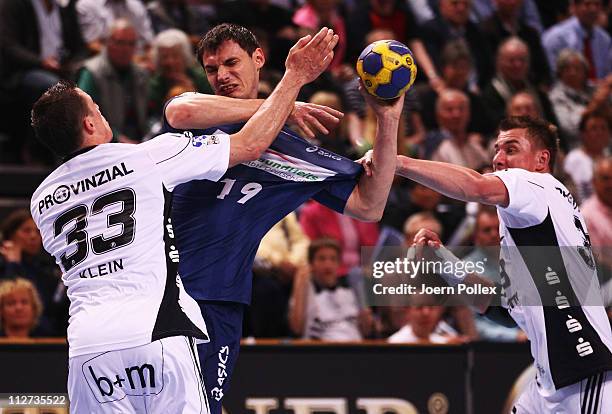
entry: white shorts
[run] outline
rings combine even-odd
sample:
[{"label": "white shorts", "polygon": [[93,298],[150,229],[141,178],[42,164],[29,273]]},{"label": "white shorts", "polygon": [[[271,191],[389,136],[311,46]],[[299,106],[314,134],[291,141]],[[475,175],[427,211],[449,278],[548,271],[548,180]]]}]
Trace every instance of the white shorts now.
[{"label": "white shorts", "polygon": [[612,413],[612,370],[592,376],[572,385],[562,388],[549,397],[544,397],[539,393],[535,378],[530,381],[514,406],[511,413],[522,414],[603,414]]},{"label": "white shorts", "polygon": [[198,355],[193,340],[182,335],[158,340],[142,346],[120,350],[77,356],[69,360],[68,391],[71,413],[190,413],[210,414],[200,370]]}]

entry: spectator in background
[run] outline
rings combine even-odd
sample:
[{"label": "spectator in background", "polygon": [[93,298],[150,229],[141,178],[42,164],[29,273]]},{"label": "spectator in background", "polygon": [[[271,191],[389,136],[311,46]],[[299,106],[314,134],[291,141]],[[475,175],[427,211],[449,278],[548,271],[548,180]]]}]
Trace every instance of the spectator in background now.
[{"label": "spectator in background", "polygon": [[155,34],[165,30],[173,28],[181,30],[189,35],[192,44],[196,44],[200,36],[209,29],[209,23],[204,15],[200,13],[196,5],[187,0],[154,0],[146,3],[147,11]]},{"label": "spectator in background", "polygon": [[[364,99],[359,90],[359,82],[356,77],[351,81],[345,83],[343,89],[346,100],[346,117],[349,139],[359,155],[372,148],[376,125],[373,115],[368,109]],[[398,151],[402,154],[414,154],[414,148],[422,143],[425,133],[420,114],[420,106],[415,88],[411,88],[406,93],[400,126],[398,130]],[[393,32],[387,29],[375,29],[367,34],[363,47],[373,42],[393,38]]]},{"label": "spectator in background", "polygon": [[[499,264],[499,220],[495,207],[481,205],[477,214],[474,232],[473,240],[475,248],[467,255],[462,260],[466,263],[482,263],[484,267],[484,273],[477,273],[481,276],[489,279],[497,284],[501,283]],[[509,328],[502,326],[473,311],[477,331],[480,339],[490,341],[512,342],[517,341],[523,342],[527,340],[525,333],[518,328]]]},{"label": "spectator in background", "polygon": [[447,89],[440,94],[436,103],[436,113],[439,129],[428,134],[426,138],[426,145],[432,152],[431,160],[456,164],[470,168],[477,169],[484,165],[489,163],[489,156],[480,143],[482,137],[468,133],[467,127],[470,116],[469,100],[465,93],[457,90]]},{"label": "spectator in background", "polygon": [[346,57],[347,43],[348,42],[345,21],[339,9],[340,0],[306,0],[303,6],[297,9],[294,14],[292,20],[294,24],[298,26],[298,30],[299,36],[303,36],[316,33],[322,27],[330,27],[339,37],[338,43],[334,51],[334,57],[329,67],[332,72],[340,70]]},{"label": "spectator in background", "polygon": [[487,84],[493,74],[493,69],[490,59],[491,54],[487,39],[476,24],[469,21],[469,17],[471,4],[469,0],[439,0],[439,15],[422,25],[421,35],[427,51],[437,68],[441,68],[441,58],[440,54],[447,42],[461,38],[468,44],[474,64],[475,78],[481,87]]},{"label": "spectator in background", "polygon": [[64,332],[67,325],[67,299],[60,278],[62,273],[55,263],[53,258],[42,250],[42,242],[40,234],[28,210],[15,210],[1,223],[0,230],[3,240],[0,246],[0,279],[13,279],[17,277],[22,277],[32,282],[41,296],[46,310],[45,324],[47,328]]},{"label": "spectator in background", "polygon": [[496,7],[494,13],[481,23],[481,27],[490,42],[491,50],[497,50],[502,41],[507,38],[514,36],[518,37],[528,45],[529,49],[531,66],[529,73],[530,80],[536,85],[548,85],[551,81],[547,58],[541,43],[539,31],[521,19],[521,14],[522,8],[525,4],[525,0],[493,0]]},{"label": "spectator in background", "polygon": [[109,123],[113,131],[114,138],[120,142],[138,142],[147,133],[147,99],[144,93],[148,85],[148,76],[146,72],[134,63],[137,35],[135,30],[127,19],[118,19],[111,25],[110,34],[105,47],[101,53],[86,62],[79,75],[78,84],[79,88],[90,95],[99,106],[102,113]]},{"label": "spectator in background", "polygon": [[354,62],[360,54],[363,48],[375,40],[368,40],[368,33],[375,31],[384,31],[389,34],[377,40],[390,39],[395,39],[409,46],[413,53],[419,68],[419,73],[426,75],[433,89],[440,90],[444,86],[432,61],[419,35],[419,27],[411,11],[402,0],[361,0],[348,16],[348,35],[349,41],[348,60]]},{"label": "spectator in background", "polygon": [[569,152],[565,158],[564,163],[564,170],[571,178],[576,188],[576,193],[577,201],[581,203],[591,196],[593,189],[593,169],[596,162],[601,159],[610,155],[611,131],[612,131],[610,119],[601,113],[593,112],[588,112],[583,115],[579,125],[582,145]]},{"label": "spectator in background", "polygon": [[533,118],[542,118],[542,115],[537,103],[537,99],[529,92],[523,91],[513,95],[509,101],[506,110],[506,114],[508,117],[513,116],[529,116]]},{"label": "spectator in background", "polygon": [[[609,249],[612,245],[612,157],[609,156],[596,162],[594,170],[593,185],[595,193],[582,204],[581,209],[589,230],[589,235],[592,246]],[[605,254],[609,257],[609,250]]]},{"label": "spectator in background", "polygon": [[[342,119],[338,125],[332,128],[328,128],[329,132],[328,134],[317,133],[313,143],[337,154],[347,157],[352,158],[355,152],[348,137],[347,126],[346,120]],[[329,107],[339,111],[343,111],[342,101],[340,96],[336,93],[329,91],[318,91],[310,98],[309,102],[315,104]]]},{"label": "spectator in background", "polygon": [[390,343],[399,343],[444,344],[455,342],[459,339],[456,332],[442,320],[442,316],[445,310],[443,306],[436,304],[436,298],[430,295],[411,295],[410,298],[411,305],[405,308],[405,312],[406,324],[399,330],[390,336],[387,340]]},{"label": "spectator in background", "polygon": [[[444,84],[447,88],[459,90],[465,93],[469,99],[470,114],[469,121],[467,128],[469,132],[476,132],[485,135],[493,133],[496,129],[496,125],[492,123],[487,115],[487,111],[480,96],[469,89],[469,77],[472,70],[472,64],[471,55],[467,45],[463,39],[458,39],[447,43],[441,54],[441,73]],[[421,114],[426,130],[438,129],[435,106],[439,93],[435,89],[428,85],[421,87],[417,87],[419,99],[422,106]]]},{"label": "spectator in background", "polygon": [[185,33],[177,29],[169,29],[158,34],[152,44],[152,57],[155,71],[149,82],[149,114],[157,118],[161,116],[165,102],[170,98],[184,92],[189,91],[212,94],[212,90],[202,69],[196,65],[189,40]]},{"label": "spectator in background", "polygon": [[528,76],[530,64],[529,57],[529,48],[522,40],[516,37],[511,37],[501,43],[497,52],[496,65],[496,75],[483,91],[483,99],[493,119],[496,124],[504,118],[507,105],[512,96],[518,92],[523,91],[528,91],[536,98],[540,113],[544,114],[545,118],[551,122],[555,123],[556,119],[549,101],[546,95],[536,88],[529,80]]},{"label": "spectator in background", "polygon": [[362,246],[374,246],[378,240],[379,232],[378,224],[370,222],[363,222],[341,214],[334,211],[317,202],[311,200],[304,205],[300,212],[299,220],[303,231],[311,241],[322,238],[330,238],[337,241],[340,246],[340,264],[337,269],[340,275],[345,275],[352,268],[360,265],[361,249]]},{"label": "spectator in background", "polygon": [[21,278],[17,278],[13,280],[6,280],[0,281],[0,337],[4,337],[18,339],[41,336],[51,336],[42,328],[37,325],[43,311],[43,306],[38,293],[33,284],[28,280]]},{"label": "spectator in background", "polygon": [[104,45],[104,40],[108,38],[112,24],[117,18],[126,18],[132,23],[138,35],[138,52],[143,52],[151,43],[154,35],[150,19],[145,6],[141,0],[78,0],[76,6],[80,28],[89,49],[94,53],[99,53],[102,49]]},{"label": "spectator in background", "polygon": [[547,54],[550,67],[555,67],[557,57],[563,49],[568,48],[582,53],[589,65],[588,79],[601,79],[612,72],[612,41],[609,34],[596,24],[602,10],[602,0],[573,0],[573,17],[559,23],[549,28],[542,36],[542,42]]},{"label": "spectator in background", "polygon": [[67,1],[63,8],[54,0],[1,0],[0,5],[0,35],[2,66],[2,87],[18,106],[14,116],[8,115],[12,122],[19,122],[23,125],[12,150],[18,158],[24,161],[40,161],[49,164],[53,163],[54,157],[34,140],[33,132],[29,126],[29,115],[33,104],[44,91],[60,79],[72,76],[79,61],[85,57],[85,46],[78,27],[74,1]]},{"label": "spectator in background", "polygon": [[308,257],[309,267],[303,267],[297,272],[290,304],[289,319],[289,324],[294,334],[307,339],[316,339],[332,341],[358,341],[369,335],[373,328],[373,318],[369,308],[360,308],[356,293],[349,285],[346,277],[338,277],[338,268],[340,264],[341,249],[339,244],[335,241],[330,239],[319,239],[312,242],[308,250]]},{"label": "spectator in background", "polygon": [[549,94],[549,98],[556,116],[559,122],[560,132],[567,143],[570,149],[579,145],[579,135],[578,126],[583,115],[593,95],[594,89],[587,81],[589,69],[589,64],[581,53],[571,49],[563,49],[557,58],[556,70],[557,80]]}]

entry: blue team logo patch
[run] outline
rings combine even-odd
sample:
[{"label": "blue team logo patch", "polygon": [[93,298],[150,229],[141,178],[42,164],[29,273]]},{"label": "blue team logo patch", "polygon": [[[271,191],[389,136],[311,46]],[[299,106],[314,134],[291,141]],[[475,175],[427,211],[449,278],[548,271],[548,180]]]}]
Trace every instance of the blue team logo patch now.
[{"label": "blue team logo patch", "polygon": [[210,145],[219,144],[219,139],[216,135],[206,136],[195,136],[191,135],[191,141],[193,146],[197,148],[198,147],[200,147],[204,145]]}]

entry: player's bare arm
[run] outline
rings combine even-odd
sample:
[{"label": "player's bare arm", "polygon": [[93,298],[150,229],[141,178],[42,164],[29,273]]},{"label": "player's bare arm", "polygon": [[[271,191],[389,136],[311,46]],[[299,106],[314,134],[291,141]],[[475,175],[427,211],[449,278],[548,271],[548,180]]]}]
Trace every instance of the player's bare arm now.
[{"label": "player's bare arm", "polygon": [[399,175],[415,181],[451,198],[467,202],[471,201],[491,205],[506,207],[509,202],[509,198],[506,187],[498,177],[491,175],[483,175],[472,169],[448,163],[416,159],[399,155],[397,159],[396,172]]},{"label": "player's bare arm", "polygon": [[258,159],[276,137],[293,109],[296,97],[301,87],[317,78],[328,66],[333,58],[333,49],[337,43],[338,37],[331,29],[323,28],[314,37],[309,35],[300,39],[291,49],[285,63],[286,69],[285,74],[275,89],[240,131],[231,137],[230,157],[229,166],[231,167],[246,161]]},{"label": "player's bare arm", "polygon": [[[166,118],[171,127],[178,129],[204,129],[219,125],[246,121],[254,115],[263,103],[264,99],[242,99],[223,96],[195,93],[189,93],[176,98],[169,103],[165,109]],[[337,125],[344,114],[330,107],[309,103],[295,102],[292,110],[287,120],[289,124],[298,126],[309,138],[315,138],[315,130],[324,134],[329,134],[329,129]]]},{"label": "player's bare arm", "polygon": [[404,95],[391,102],[376,99],[367,93],[362,93],[367,103],[374,111],[377,121],[377,131],[375,139],[375,147],[372,153],[372,167],[371,174],[363,174],[348,200],[345,208],[344,213],[363,221],[379,221],[382,217],[395,172],[395,166],[397,150],[397,135],[401,113],[403,107]]}]

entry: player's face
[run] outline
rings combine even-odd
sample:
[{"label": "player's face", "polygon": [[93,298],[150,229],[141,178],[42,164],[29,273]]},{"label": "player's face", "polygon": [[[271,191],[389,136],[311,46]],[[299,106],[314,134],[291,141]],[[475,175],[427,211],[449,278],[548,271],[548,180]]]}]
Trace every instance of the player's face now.
[{"label": "player's face", "polygon": [[323,247],[318,249],[313,258],[311,265],[311,269],[313,277],[318,283],[327,286],[334,286],[337,279],[337,272],[339,265],[339,257],[338,253],[334,248],[328,247]]},{"label": "player's face", "polygon": [[41,248],[41,237],[37,227],[32,219],[28,219],[17,229],[12,238],[12,241],[19,245],[24,252],[31,255],[35,255],[39,253]]},{"label": "player's face", "polygon": [[77,89],[79,93],[84,97],[87,106],[88,112],[87,118],[89,117],[93,125],[92,129],[97,132],[95,133],[103,138],[103,142],[110,142],[113,135],[112,130],[107,121],[101,113],[98,106],[88,94],[81,90]]},{"label": "player's face", "polygon": [[257,97],[257,93],[259,80],[259,72],[265,61],[263,51],[259,48],[255,50],[251,56],[234,41],[228,40],[221,44],[219,48],[214,52],[203,54],[203,63],[207,76],[208,80],[214,91],[218,95],[244,99],[252,99]]},{"label": "player's face", "polygon": [[34,318],[34,313],[32,299],[30,293],[27,289],[15,289],[14,291],[6,295],[3,300],[3,305],[1,310],[2,314],[2,318],[6,324],[15,327],[27,327],[32,325]]},{"label": "player's face", "polygon": [[545,150],[540,150],[536,148],[528,137],[525,129],[514,129],[500,132],[495,144],[495,154],[493,160],[493,167],[495,171],[504,170],[510,168],[521,168],[529,171],[538,172],[548,172],[548,163],[543,161],[542,155]]}]

